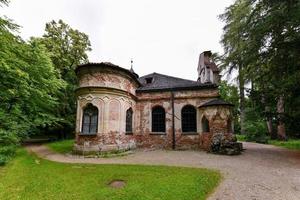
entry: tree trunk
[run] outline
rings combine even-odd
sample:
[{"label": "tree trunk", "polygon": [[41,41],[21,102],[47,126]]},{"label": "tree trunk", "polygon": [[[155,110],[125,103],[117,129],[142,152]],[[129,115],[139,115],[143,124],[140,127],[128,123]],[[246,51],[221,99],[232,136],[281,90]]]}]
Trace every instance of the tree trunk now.
[{"label": "tree trunk", "polygon": [[240,106],[240,120],[241,130],[240,130],[242,135],[246,134],[245,133],[245,101],[244,84],[244,80],[242,74],[241,76],[240,68],[239,70],[239,74],[238,78],[239,82],[239,90]]},{"label": "tree trunk", "polygon": [[[270,107],[268,104],[266,99],[267,99],[264,92],[264,88],[263,90],[262,97],[262,104],[264,105],[266,118],[266,123],[269,137],[270,136],[273,140],[274,138],[273,130],[272,121],[272,117],[270,115],[271,108]],[[276,135],[275,136],[276,138]]]},{"label": "tree trunk", "polygon": [[277,133],[278,139],[282,140],[286,140],[286,136],[285,125],[283,118],[284,118],[284,99],[283,95],[280,95],[277,102],[277,108],[278,118]]}]

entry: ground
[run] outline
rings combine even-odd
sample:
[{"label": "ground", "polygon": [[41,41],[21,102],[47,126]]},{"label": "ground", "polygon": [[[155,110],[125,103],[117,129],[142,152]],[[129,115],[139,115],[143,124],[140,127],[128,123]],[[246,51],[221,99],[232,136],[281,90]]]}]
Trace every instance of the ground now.
[{"label": "ground", "polygon": [[[192,168],[161,166],[127,165],[117,165],[103,164],[105,165],[60,163],[42,159],[22,149],[18,150],[16,158],[4,167],[0,167],[0,200],[7,200],[82,200],[132,200],[136,199],[141,200],[204,200],[216,187],[220,181],[221,177],[220,173],[215,170]],[[35,149],[39,153],[39,149]]]},{"label": "ground", "polygon": [[153,151],[146,151],[140,150],[135,153],[128,156],[116,158],[105,158],[100,159],[84,158],[76,156],[70,156],[54,153],[44,146],[33,146],[29,147],[30,150],[47,159],[59,162],[74,163],[115,164],[139,164],[162,165],[184,166],[191,167],[210,168],[220,170],[224,176],[224,180],[217,189],[214,194],[210,196],[209,200],[241,200],[263,200],[267,199],[278,200],[296,200],[300,199],[300,151],[294,151],[270,145],[251,143],[244,142],[245,152],[241,155],[232,157],[210,154],[205,152],[193,151],[165,151],[161,150]]}]

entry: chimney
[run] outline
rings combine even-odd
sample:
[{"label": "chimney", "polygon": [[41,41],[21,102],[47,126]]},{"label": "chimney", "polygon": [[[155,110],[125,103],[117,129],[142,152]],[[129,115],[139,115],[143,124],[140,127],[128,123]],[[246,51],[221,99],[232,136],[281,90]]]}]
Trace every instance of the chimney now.
[{"label": "chimney", "polygon": [[202,83],[211,83],[218,84],[219,82],[219,71],[215,63],[211,60],[212,52],[210,51],[205,51],[201,53],[199,57],[198,67],[197,72],[198,70],[198,81]]}]

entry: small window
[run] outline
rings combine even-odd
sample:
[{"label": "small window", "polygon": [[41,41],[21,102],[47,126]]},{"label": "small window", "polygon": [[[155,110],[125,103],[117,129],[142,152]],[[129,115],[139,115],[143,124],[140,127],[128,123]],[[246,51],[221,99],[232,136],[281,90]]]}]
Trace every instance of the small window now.
[{"label": "small window", "polygon": [[165,132],[165,112],[164,108],[160,106],[157,106],[152,109],[152,132]]},{"label": "small window", "polygon": [[98,130],[98,111],[97,107],[93,106],[92,104],[88,104],[88,106],[84,108],[83,112],[82,127],[82,134],[96,134]]},{"label": "small window", "polygon": [[197,128],[196,109],[195,110],[194,106],[188,105],[182,108],[181,114],[182,128],[182,132],[197,132]]},{"label": "small window", "polygon": [[149,78],[145,78],[146,82],[146,84],[151,84],[153,80],[153,77],[147,77]]},{"label": "small window", "polygon": [[210,132],[209,123],[209,122],[205,116],[204,115],[201,122],[202,124],[202,132]]},{"label": "small window", "polygon": [[132,108],[129,108],[126,112],[126,134],[128,134],[132,133],[132,123],[133,113]]}]

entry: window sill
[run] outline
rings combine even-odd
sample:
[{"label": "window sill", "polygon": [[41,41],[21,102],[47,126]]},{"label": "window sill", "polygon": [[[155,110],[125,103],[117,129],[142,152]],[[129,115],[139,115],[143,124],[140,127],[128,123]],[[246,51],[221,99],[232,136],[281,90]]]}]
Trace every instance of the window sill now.
[{"label": "window sill", "polygon": [[133,132],[126,132],[125,135],[133,135]]},{"label": "window sill", "polygon": [[166,135],[166,132],[151,132],[150,135]]},{"label": "window sill", "polygon": [[199,133],[195,132],[182,132],[182,135],[199,135]]},{"label": "window sill", "polygon": [[93,134],[89,134],[79,133],[78,136],[97,136],[97,133]]}]

